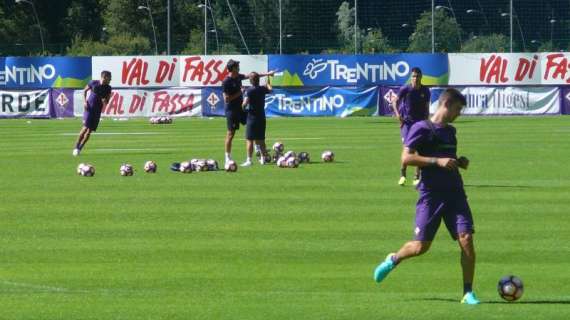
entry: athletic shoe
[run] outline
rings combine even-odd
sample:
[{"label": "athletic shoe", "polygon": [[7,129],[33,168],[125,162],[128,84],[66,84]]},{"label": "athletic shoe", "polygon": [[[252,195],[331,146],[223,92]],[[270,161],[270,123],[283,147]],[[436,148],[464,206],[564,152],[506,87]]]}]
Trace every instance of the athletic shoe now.
[{"label": "athletic shoe", "polygon": [[395,253],[390,253],[382,263],[377,266],[374,272],[374,280],[378,283],[379,283],[384,280],[389,273],[395,268],[395,265],[391,257],[395,255]]},{"label": "athletic shoe", "polygon": [[413,183],[414,186],[416,186],[420,183],[420,179],[418,178],[414,178]]},{"label": "athletic shoe", "polygon": [[73,156],[76,157],[80,154],[80,149],[75,148],[72,153]]},{"label": "athletic shoe", "polygon": [[263,156],[261,156],[260,160],[259,158],[259,162],[261,165],[265,165],[265,160]]},{"label": "athletic shoe", "polygon": [[252,162],[250,161],[246,161],[240,165],[242,166],[240,167],[247,167],[252,166]]},{"label": "athletic shoe", "polygon": [[406,177],[402,176],[402,178],[401,176],[398,182],[398,185],[403,186],[405,185],[406,181]]},{"label": "athletic shoe", "polygon": [[477,298],[474,292],[467,292],[462,299],[461,302],[463,304],[473,305],[480,304],[480,302]]}]

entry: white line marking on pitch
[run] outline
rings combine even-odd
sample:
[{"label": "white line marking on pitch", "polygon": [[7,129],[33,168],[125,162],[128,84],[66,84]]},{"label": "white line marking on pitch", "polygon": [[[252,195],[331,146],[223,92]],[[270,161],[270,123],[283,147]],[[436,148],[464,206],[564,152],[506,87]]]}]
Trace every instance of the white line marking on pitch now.
[{"label": "white line marking on pitch", "polygon": [[92,151],[101,152],[120,152],[125,151],[123,152],[136,151],[173,151],[177,149],[169,148],[100,148],[98,149],[91,149]]},{"label": "white line marking on pitch", "polygon": [[33,289],[48,291],[57,292],[67,292],[71,291],[70,289],[58,287],[42,285],[39,285],[27,283],[16,282],[4,280],[1,280],[0,283],[16,287],[28,288]]},{"label": "white line marking on pitch", "polygon": [[[94,135],[162,135],[166,133],[154,132],[123,132],[125,133],[117,132],[105,132],[99,133],[95,132]],[[67,136],[75,136],[79,134],[77,133],[62,133],[58,135]]]}]

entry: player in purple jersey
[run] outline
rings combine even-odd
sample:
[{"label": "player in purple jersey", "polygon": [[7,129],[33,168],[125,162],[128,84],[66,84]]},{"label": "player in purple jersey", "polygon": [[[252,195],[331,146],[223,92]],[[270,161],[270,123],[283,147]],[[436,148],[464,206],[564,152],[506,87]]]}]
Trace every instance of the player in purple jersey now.
[{"label": "player in purple jersey", "polygon": [[[226,105],[225,110],[227,129],[225,140],[225,161],[228,162],[231,158],[232,141],[235,135],[235,131],[239,129],[240,123],[246,125],[246,115],[242,108],[243,99],[242,86],[242,81],[248,77],[244,74],[240,74],[239,61],[232,60],[230,59],[227,64],[227,69],[231,74],[222,81],[224,101]],[[275,72],[269,72],[267,73],[259,73],[259,76],[272,76]]]},{"label": "player in purple jersey", "polygon": [[247,160],[241,165],[245,167],[252,165],[252,159],[254,144],[260,148],[260,163],[265,165],[265,157],[267,153],[265,141],[266,124],[265,105],[265,96],[273,90],[270,82],[270,78],[267,79],[267,83],[264,87],[260,85],[260,78],[258,73],[252,72],[249,76],[251,85],[253,85],[246,90],[246,96],[243,103],[244,111],[245,109],[247,114],[246,135],[246,142]]},{"label": "player in purple jersey", "polygon": [[[429,88],[423,86],[421,82],[422,78],[422,72],[420,68],[414,66],[411,73],[411,84],[401,87],[396,97],[392,102],[392,108],[395,115],[400,123],[400,128],[402,141],[403,143],[412,125],[419,121],[427,119],[429,115],[429,105],[431,96]],[[402,186],[406,184],[406,165],[402,163],[401,170],[401,175],[398,184]],[[413,183],[416,186],[419,182],[419,171],[417,167]]]},{"label": "player in purple jersey", "polygon": [[479,304],[472,288],[475,266],[475,253],[473,241],[474,226],[471,212],[458,168],[467,169],[470,161],[464,157],[457,157],[457,148],[456,129],[450,125],[459,115],[466,102],[465,98],[458,90],[449,88],[444,91],[439,99],[439,106],[431,119],[418,122],[412,126],[404,142],[405,146],[402,155],[402,163],[419,167],[423,176],[417,188],[419,192],[419,199],[416,206],[415,229],[415,238],[402,246],[398,252],[390,254],[374,271],[374,278],[376,282],[381,282],[400,262],[427,252],[430,247],[442,220],[453,239],[458,241],[461,251],[461,263],[464,287],[461,303],[472,304]]},{"label": "player in purple jersey", "polygon": [[111,80],[111,72],[107,71],[101,71],[101,80],[94,80],[88,83],[84,89],[84,105],[83,126],[80,132],[76,143],[75,148],[72,152],[73,156],[78,156],[89,139],[92,132],[96,131],[99,123],[103,107],[108,103],[111,96],[112,89],[109,84]]}]

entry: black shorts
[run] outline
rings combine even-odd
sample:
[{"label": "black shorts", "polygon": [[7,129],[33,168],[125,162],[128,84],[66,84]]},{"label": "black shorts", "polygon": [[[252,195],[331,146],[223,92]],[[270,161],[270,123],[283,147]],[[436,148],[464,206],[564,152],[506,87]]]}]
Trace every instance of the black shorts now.
[{"label": "black shorts", "polygon": [[249,118],[247,119],[246,134],[246,139],[249,140],[265,140],[266,123],[266,119],[265,118],[259,119],[255,119]]},{"label": "black shorts", "polygon": [[239,109],[237,110],[226,110],[225,114],[226,116],[227,128],[230,132],[231,131],[239,130],[240,124],[240,123],[245,125],[246,123],[246,114],[243,110]]}]

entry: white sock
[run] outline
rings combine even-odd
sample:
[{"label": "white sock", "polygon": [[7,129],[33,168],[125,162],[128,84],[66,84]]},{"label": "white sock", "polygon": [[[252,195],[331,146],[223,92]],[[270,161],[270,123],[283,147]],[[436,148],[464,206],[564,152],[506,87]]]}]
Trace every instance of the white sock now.
[{"label": "white sock", "polygon": [[246,160],[246,162],[251,162],[251,157],[248,156]]},{"label": "white sock", "polygon": [[230,160],[231,160],[231,153],[226,152],[225,155],[226,162]]},{"label": "white sock", "polygon": [[260,152],[260,146],[258,144],[254,144],[254,148],[255,152]]}]

